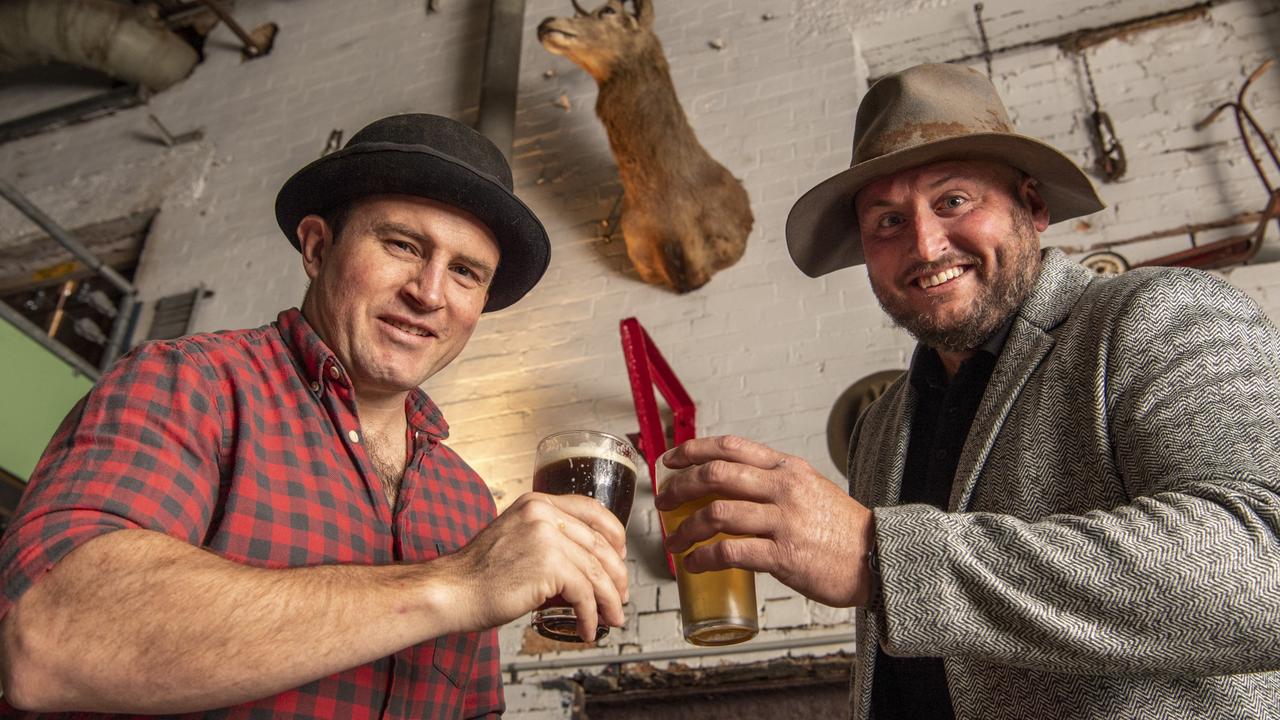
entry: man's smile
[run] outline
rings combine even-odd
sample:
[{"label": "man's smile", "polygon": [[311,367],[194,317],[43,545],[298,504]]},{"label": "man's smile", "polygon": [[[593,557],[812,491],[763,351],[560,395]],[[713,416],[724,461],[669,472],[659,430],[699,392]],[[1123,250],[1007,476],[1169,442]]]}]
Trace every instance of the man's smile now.
[{"label": "man's smile", "polygon": [[968,273],[971,267],[966,265],[956,265],[935,273],[923,274],[912,278],[909,283],[924,291],[948,284]]},{"label": "man's smile", "polygon": [[391,327],[404,333],[419,337],[435,337],[436,333],[428,327],[422,326],[400,318],[384,316],[379,319]]}]

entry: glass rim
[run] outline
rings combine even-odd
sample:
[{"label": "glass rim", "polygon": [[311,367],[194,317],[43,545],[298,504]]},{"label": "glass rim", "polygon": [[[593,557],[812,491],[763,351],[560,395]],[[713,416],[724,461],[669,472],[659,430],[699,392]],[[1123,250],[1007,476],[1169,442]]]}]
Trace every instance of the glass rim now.
[{"label": "glass rim", "polygon": [[574,434],[581,434],[585,433],[603,436],[619,443],[629,448],[638,455],[640,451],[628,439],[609,432],[599,430],[587,429],[572,429],[559,431],[546,435],[539,440],[537,447],[541,447],[543,443],[562,436]]}]

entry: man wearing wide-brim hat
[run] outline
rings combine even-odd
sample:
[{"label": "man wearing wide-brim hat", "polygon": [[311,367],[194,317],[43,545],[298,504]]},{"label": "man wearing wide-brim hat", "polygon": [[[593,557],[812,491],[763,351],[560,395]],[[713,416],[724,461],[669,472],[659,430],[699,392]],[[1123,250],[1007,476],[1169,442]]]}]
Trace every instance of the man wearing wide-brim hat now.
[{"label": "man wearing wide-brim hat", "polygon": [[269,326],[144,344],[112,368],[64,421],[35,472],[0,546],[0,653],[5,703],[28,710],[190,715],[194,717],[349,718],[497,717],[505,710],[495,629],[559,595],[576,608],[583,637],[592,637],[598,624],[621,625],[626,582],[622,524],[591,497],[525,494],[499,516],[485,483],[443,442],[449,430],[440,411],[419,386],[460,353],[481,314],[514,304],[538,282],[549,261],[549,242],[540,221],[512,192],[511,171],[499,150],[473,130],[447,118],[416,114],[380,119],[353,136],[345,148],[308,165],[283,184],[275,205],[279,227],[298,250],[311,283],[301,308],[286,310]]},{"label": "man wearing wide-brim hat", "polygon": [[1102,278],[1038,241],[1047,225],[1102,208],[1090,182],[1070,160],[1046,144],[1016,133],[987,77],[959,65],[922,65],[885,77],[868,90],[857,113],[852,167],[818,185],[796,203],[787,222],[787,246],[800,269],[814,277],[862,263],[883,309],[919,341],[908,371],[863,413],[853,430],[848,470],[850,497],[802,460],[738,438],[694,439],[676,451],[676,464],[693,468],[670,481],[656,503],[666,509],[708,491],[727,499],[695,515],[667,540],[675,553],[718,532],[754,537],[720,542],[688,554],[685,567],[702,570],[736,566],[768,571],[806,596],[834,606],[857,606],[858,639],[851,713],[854,718],[1280,718],[1280,362],[1280,333],[1247,296],[1209,274],[1187,269],[1148,269]]}]

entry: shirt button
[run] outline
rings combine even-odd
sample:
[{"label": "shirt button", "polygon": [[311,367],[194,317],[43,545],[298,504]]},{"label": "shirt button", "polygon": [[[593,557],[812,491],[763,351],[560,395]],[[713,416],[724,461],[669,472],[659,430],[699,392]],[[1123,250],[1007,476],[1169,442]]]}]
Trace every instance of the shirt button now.
[{"label": "shirt button", "polygon": [[329,369],[329,373],[331,377],[336,380],[341,377],[341,373],[336,365],[331,365]]},{"label": "shirt button", "polygon": [[319,393],[321,389],[320,383],[315,381],[314,381],[310,383],[311,390],[315,393]]},{"label": "shirt button", "polygon": [[358,432],[354,430],[350,430],[348,433],[348,436],[351,442],[356,443],[360,443],[360,437]]}]

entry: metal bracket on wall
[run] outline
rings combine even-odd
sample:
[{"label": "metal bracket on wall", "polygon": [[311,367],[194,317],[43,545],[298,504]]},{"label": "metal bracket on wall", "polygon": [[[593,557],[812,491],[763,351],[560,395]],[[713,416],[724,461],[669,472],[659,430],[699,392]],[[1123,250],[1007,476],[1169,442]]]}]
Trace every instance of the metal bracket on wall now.
[{"label": "metal bracket on wall", "polygon": [[125,109],[145,104],[148,94],[144,88],[134,85],[123,85],[95,96],[5,122],[0,125],[0,144],[101,117]]},{"label": "metal bracket on wall", "polygon": [[280,27],[272,21],[259,26],[251,32],[246,32],[225,7],[217,0],[199,0],[208,8],[236,35],[243,45],[241,51],[245,59],[254,59],[269,54],[273,46],[274,39]]},{"label": "metal bracket on wall", "polygon": [[[621,320],[620,329],[622,346],[630,381],[637,420],[640,427],[640,434],[629,436],[646,461],[654,493],[658,492],[656,481],[656,463],[668,447],[654,392],[655,384],[672,410],[674,417],[673,444],[678,445],[696,436],[696,408],[691,398],[638,319],[632,317]],[[668,568],[674,578],[675,567],[672,555],[666,553]],[[666,537],[664,527],[661,536]]]},{"label": "metal bracket on wall", "polygon": [[148,119],[159,132],[163,143],[167,147],[173,147],[180,144],[197,141],[203,138],[203,130],[199,128],[186,132],[175,135],[153,114],[148,113]]},{"label": "metal bracket on wall", "polygon": [[983,17],[984,3],[976,3],[973,7],[980,36],[982,47],[982,56],[985,62],[988,79],[994,79],[992,67],[992,55]]},{"label": "metal bracket on wall", "polygon": [[1065,52],[1078,52],[1084,48],[1100,44],[1115,37],[1125,37],[1147,30],[1188,21],[1207,16],[1208,10],[1216,4],[1221,4],[1221,0],[1209,0],[1166,11],[1101,26],[1093,27],[1046,38],[1034,39],[992,49],[987,47],[978,52],[940,61],[948,63],[965,63],[988,55],[993,56],[1033,47],[1058,46]]},{"label": "metal bracket on wall", "polygon": [[320,157],[323,157],[341,148],[343,136],[343,129],[333,129],[328,136],[325,146],[322,150]]}]

